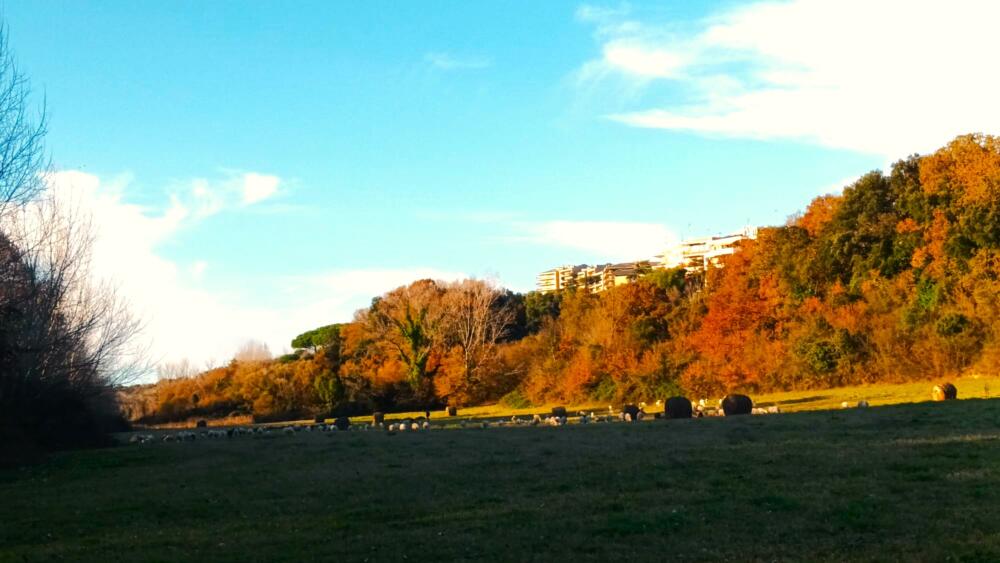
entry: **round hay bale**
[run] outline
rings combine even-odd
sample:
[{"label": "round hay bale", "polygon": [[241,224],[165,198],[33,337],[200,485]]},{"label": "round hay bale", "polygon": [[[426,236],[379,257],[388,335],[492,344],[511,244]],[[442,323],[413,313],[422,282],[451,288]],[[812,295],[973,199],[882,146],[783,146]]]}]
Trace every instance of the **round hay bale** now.
[{"label": "round hay bale", "polygon": [[343,431],[349,429],[351,424],[349,417],[343,416],[335,419],[334,424],[337,429]]},{"label": "round hay bale", "polygon": [[201,420],[197,420],[196,425],[197,428],[206,428],[207,426],[207,421],[203,419],[199,419]]},{"label": "round hay bale", "polygon": [[447,413],[449,417],[453,417],[457,416],[457,407],[453,406],[448,406],[447,409]]},{"label": "round hay bale", "polygon": [[558,406],[551,409],[551,416],[559,418],[563,418],[567,416],[567,409],[563,406]]},{"label": "round hay bale", "polygon": [[373,424],[377,425],[380,424],[384,423],[385,418],[385,414],[381,412],[374,412],[372,416],[373,418]]},{"label": "round hay bale", "polygon": [[623,406],[622,411],[623,415],[625,415],[625,420],[630,422],[635,421],[639,419],[639,415],[640,409],[637,405],[633,404],[627,404]]},{"label": "round hay bale", "polygon": [[692,402],[685,397],[680,396],[676,396],[668,399],[666,402],[664,414],[668,419],[692,418],[693,412]]},{"label": "round hay bale", "polygon": [[953,400],[957,399],[957,389],[952,383],[947,382],[933,386],[932,392],[932,399],[936,401]]},{"label": "round hay bale", "polygon": [[722,407],[723,411],[726,416],[743,415],[751,414],[753,407],[753,403],[749,396],[739,394],[729,394],[722,401]]}]

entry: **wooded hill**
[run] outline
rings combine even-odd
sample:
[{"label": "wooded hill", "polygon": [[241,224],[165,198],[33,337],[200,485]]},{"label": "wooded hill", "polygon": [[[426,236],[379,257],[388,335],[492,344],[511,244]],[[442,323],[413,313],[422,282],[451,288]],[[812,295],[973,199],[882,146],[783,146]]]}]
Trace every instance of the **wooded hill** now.
[{"label": "wooded hill", "polygon": [[981,135],[961,136],[934,154],[898,161],[888,173],[872,171],[838,194],[819,197],[784,226],[761,228],[756,241],[748,241],[719,268],[693,276],[680,270],[655,271],[630,284],[601,293],[517,294],[476,279],[449,284],[423,279],[378,297],[350,323],[332,325],[303,334],[294,341],[298,353],[274,360],[233,363],[189,378],[159,382],[150,398],[133,405],[133,417],[157,420],[242,413],[265,419],[333,412],[353,413],[448,404],[463,406],[503,400],[512,406],[590,399],[613,402],[651,400],[681,393],[699,397],[727,392],[827,387],[867,382],[951,377],[971,372],[996,373],[1000,357],[1000,138]]}]

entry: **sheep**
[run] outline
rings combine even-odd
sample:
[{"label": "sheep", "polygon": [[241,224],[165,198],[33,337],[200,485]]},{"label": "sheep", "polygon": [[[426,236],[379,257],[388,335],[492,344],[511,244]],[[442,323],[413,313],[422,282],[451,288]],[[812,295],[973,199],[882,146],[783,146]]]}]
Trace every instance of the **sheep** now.
[{"label": "sheep", "polygon": [[631,423],[633,420],[631,413],[625,412],[622,416],[623,421]]},{"label": "sheep", "polygon": [[868,408],[869,404],[867,400],[862,400],[858,402],[857,407],[860,408]]},{"label": "sheep", "polygon": [[421,427],[420,426],[417,422],[413,422],[411,425],[411,430],[415,431],[420,430]]},{"label": "sheep", "polygon": [[778,405],[772,405],[767,408],[768,413],[771,414],[779,414],[781,411]]},{"label": "sheep", "polygon": [[431,429],[430,428],[430,426],[429,421],[425,420],[422,424],[422,428],[425,430]]},{"label": "sheep", "polygon": [[397,428],[397,424],[395,423],[390,423],[388,427],[388,431],[391,432],[395,432]]}]

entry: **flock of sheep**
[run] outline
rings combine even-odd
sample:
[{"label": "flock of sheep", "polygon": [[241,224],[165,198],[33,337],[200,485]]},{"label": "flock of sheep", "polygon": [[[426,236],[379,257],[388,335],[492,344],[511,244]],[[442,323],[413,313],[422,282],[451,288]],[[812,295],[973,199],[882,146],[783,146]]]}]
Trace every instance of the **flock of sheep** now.
[{"label": "flock of sheep", "polygon": [[[304,425],[237,427],[208,429],[205,421],[199,421],[198,427],[204,429],[196,432],[187,430],[163,434],[141,433],[133,434],[129,441],[140,444],[154,441],[173,442],[187,442],[202,439],[216,439],[277,434],[292,435],[301,432],[368,431],[381,431],[389,433],[427,431],[444,425],[431,426],[428,413],[424,416],[387,422],[383,413],[374,413],[371,424],[351,424],[349,417],[336,418],[333,424],[318,421],[314,424]],[[704,399],[694,403],[684,397],[673,397],[665,401],[656,401],[656,407],[663,407],[663,411],[653,414],[652,418],[674,419],[719,416],[756,415],[778,414],[782,410],[776,405],[765,407],[754,407],[751,399],[747,395],[731,394],[720,400],[714,406]],[[464,421],[448,426],[489,428],[512,426],[566,426],[570,420],[565,407],[554,407],[549,415],[534,414],[529,417],[512,416],[509,420],[477,421]],[[617,413],[610,404],[607,413],[600,413],[579,411],[574,418],[577,424],[624,422],[629,423],[638,422],[651,417],[645,412],[646,403],[624,405]],[[932,398],[937,401],[957,398],[957,389],[950,382],[933,387]],[[865,399],[855,403],[857,408],[866,408],[870,405]],[[840,404],[842,409],[856,406],[846,401]],[[450,416],[455,416],[456,412],[453,407],[447,411]]]},{"label": "flock of sheep", "polygon": [[[277,426],[234,427],[208,429],[205,421],[199,421],[197,431],[184,430],[159,434],[147,433],[135,433],[129,439],[130,443],[142,444],[155,441],[170,442],[188,442],[198,440],[230,438],[242,436],[265,436],[275,434],[292,435],[302,432],[366,431],[382,431],[390,433],[427,431],[433,428],[442,428],[446,425],[430,426],[429,415],[387,422],[382,413],[374,413],[371,424],[353,424],[348,417],[337,418],[332,425],[323,423]],[[754,408],[749,398],[744,396],[730,396],[718,402],[718,407],[710,407],[704,399],[695,404],[682,397],[676,397],[663,401],[656,401],[656,407],[663,406],[663,412],[648,416],[645,403],[630,404],[617,411],[610,404],[606,413],[579,411],[573,418],[577,424],[624,422],[638,422],[648,418],[689,418],[743,414],[771,414],[780,412],[777,406]],[[463,428],[492,428],[514,426],[565,426],[571,422],[565,407],[554,407],[549,415],[536,414],[524,417],[514,416],[507,420],[473,421],[464,420],[449,426]],[[732,401],[731,397],[737,397],[735,407],[726,401]]]}]

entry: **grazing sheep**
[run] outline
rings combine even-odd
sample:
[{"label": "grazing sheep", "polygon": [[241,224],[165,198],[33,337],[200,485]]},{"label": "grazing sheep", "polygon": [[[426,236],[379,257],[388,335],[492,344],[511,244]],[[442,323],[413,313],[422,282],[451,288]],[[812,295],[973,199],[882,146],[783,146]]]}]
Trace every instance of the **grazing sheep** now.
[{"label": "grazing sheep", "polygon": [[631,413],[626,412],[622,414],[624,422],[625,421],[631,423],[633,420]]},{"label": "grazing sheep", "polygon": [[422,424],[422,428],[425,430],[431,429],[430,428],[430,426],[429,421],[425,420]]},{"label": "grazing sheep", "polygon": [[857,407],[860,408],[868,408],[869,404],[867,400],[862,400],[858,402]]},{"label": "grazing sheep", "polygon": [[932,392],[932,399],[935,401],[941,401],[957,399],[957,389],[952,383],[947,382],[933,386]]},{"label": "grazing sheep", "polygon": [[640,411],[640,407],[634,404],[627,404],[623,406],[622,411],[623,414],[628,414],[629,416],[628,422],[634,421],[638,419],[638,415]]},{"label": "grazing sheep", "polygon": [[668,399],[665,406],[665,413],[667,418],[674,419],[691,418],[693,414],[692,403],[686,397],[680,396],[676,396]]},{"label": "grazing sheep", "polygon": [[[767,410],[769,414],[778,414],[781,412],[779,406],[777,405],[773,405],[769,407],[768,406]],[[867,402],[866,405],[867,407]]]},{"label": "grazing sheep", "polygon": [[395,432],[397,428],[397,426],[395,423],[391,423],[390,425],[389,423],[388,430],[390,432]]},{"label": "grazing sheep", "polygon": [[416,431],[420,430],[421,427],[420,426],[417,422],[413,422],[411,425],[411,430]]},{"label": "grazing sheep", "polygon": [[530,423],[533,427],[539,425],[542,421],[540,415],[536,414],[534,414],[532,419]]},{"label": "grazing sheep", "polygon": [[752,413],[753,403],[749,396],[738,394],[730,394],[723,399],[721,405],[725,416],[744,415]]}]

